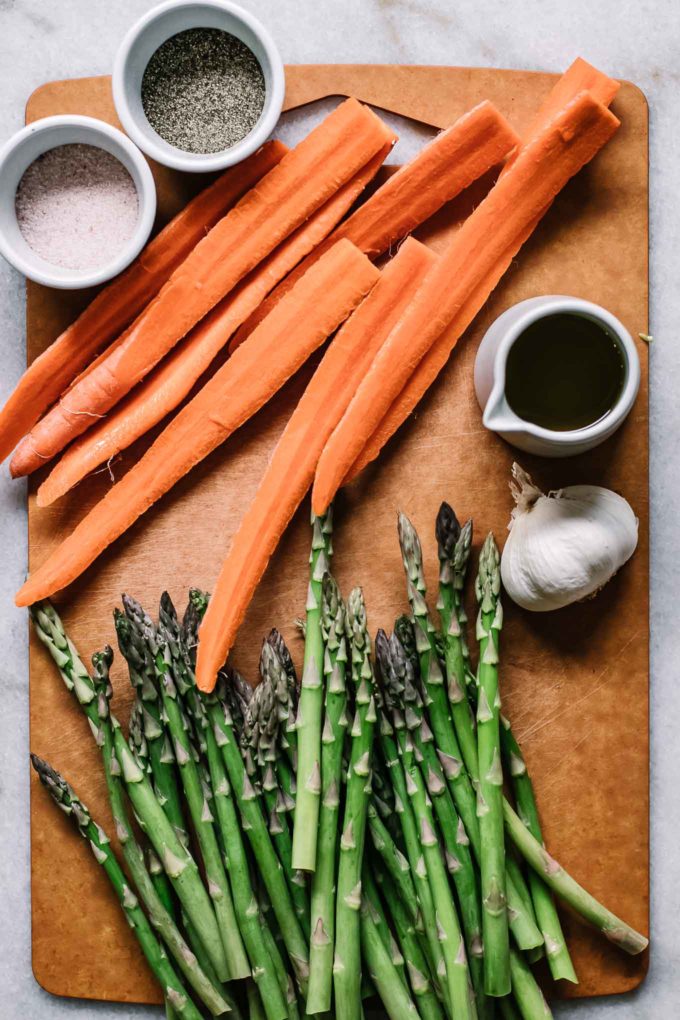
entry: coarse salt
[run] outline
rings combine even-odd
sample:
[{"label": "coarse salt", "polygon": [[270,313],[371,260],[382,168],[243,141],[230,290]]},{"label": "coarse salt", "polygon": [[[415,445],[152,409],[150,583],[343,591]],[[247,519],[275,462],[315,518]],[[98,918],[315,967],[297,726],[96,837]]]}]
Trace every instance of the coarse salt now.
[{"label": "coarse salt", "polygon": [[23,237],[34,252],[52,265],[75,270],[97,269],[110,263],[118,254],[133,234],[137,225],[139,205],[136,187],[128,171],[116,157],[97,146],[77,143],[55,147],[37,158],[26,170],[18,186],[16,198],[17,221]]}]

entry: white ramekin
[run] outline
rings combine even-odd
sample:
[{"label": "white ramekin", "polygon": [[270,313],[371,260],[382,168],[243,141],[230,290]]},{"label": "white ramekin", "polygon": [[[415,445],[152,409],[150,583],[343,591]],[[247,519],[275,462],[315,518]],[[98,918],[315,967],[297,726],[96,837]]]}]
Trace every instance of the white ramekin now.
[{"label": "white ramekin", "polygon": [[[159,163],[186,172],[206,172],[219,170],[238,163],[258,149],[274,129],[281,113],[285,88],[284,67],[277,48],[267,30],[250,13],[228,0],[168,0],[147,13],[127,33],[116,55],[113,73],[113,95],[117,113],[126,132],[145,153]],[[166,142],[149,123],[142,106],[141,89],[144,72],[151,57],[161,44],[171,37],[183,31],[196,28],[219,28],[238,38],[250,48],[261,65],[265,81],[265,101],[259,120],[250,132],[240,141],[226,150],[208,154],[189,153]]]},{"label": "white ramekin", "polygon": [[[478,401],[483,411],[483,423],[512,445],[528,453],[548,457],[566,457],[583,453],[603,443],[619,428],[633,407],[640,384],[640,362],[635,344],[629,332],[617,318],[601,306],[579,298],[562,295],[545,295],[524,300],[508,309],[495,320],[484,335],[477,353],[474,369],[474,383]],[[511,347],[522,333],[537,320],[561,313],[584,316],[602,324],[614,339],[622,355],[625,371],[622,390],[611,412],[599,422],[577,430],[555,431],[527,422],[515,414],[505,398],[506,364]]]},{"label": "white ramekin", "polygon": [[[59,115],[38,120],[16,133],[0,151],[0,253],[18,270],[33,281],[58,289],[76,289],[89,287],[107,281],[125,269],[139,253],[149,237],[156,213],[156,193],[154,180],[147,162],[136,146],[119,130],[94,118],[72,115]],[[116,157],[129,172],[137,191],[139,208],[136,229],[112,261],[93,270],[65,268],[51,264],[34,252],[22,235],[16,216],[16,192],[21,179],[28,166],[44,153],[58,146],[77,143],[96,146]]]}]

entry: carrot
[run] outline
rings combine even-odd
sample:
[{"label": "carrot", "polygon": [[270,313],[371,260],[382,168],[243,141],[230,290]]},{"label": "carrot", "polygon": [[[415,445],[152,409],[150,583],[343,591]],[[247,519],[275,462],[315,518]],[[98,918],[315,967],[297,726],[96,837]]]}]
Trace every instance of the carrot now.
[{"label": "carrot", "polygon": [[[409,233],[505,157],[520,141],[512,128],[491,103],[485,101],[465,114],[422,149],[413,160],[403,166],[343,224],[331,236],[325,244],[331,244],[342,236],[348,239],[373,259]],[[237,343],[248,335],[309,266],[325,249],[323,244],[293,273],[289,275],[240,329],[236,337]]]},{"label": "carrot", "polygon": [[563,75],[559,78],[522,137],[523,144],[534,137],[547,127],[554,118],[559,115],[566,105],[582,92],[587,91],[604,106],[609,107],[620,87],[620,82],[609,77],[579,57],[574,61]]},{"label": "carrot", "polygon": [[145,454],[93,509],[25,584],[16,597],[17,605],[27,605],[60,590],[76,578],[115,540],[181,478],[261,408],[356,307],[381,275],[378,269],[348,241],[338,242],[299,282],[289,295],[169,424]]},{"label": "carrot", "polygon": [[[394,402],[348,473],[343,484],[349,483],[371,462],[376,459],[381,450],[410,414],[446,364],[458,336],[469,327],[508,268],[513,258],[512,252],[508,252],[498,263],[487,279],[478,286],[444,333],[432,346],[408,381],[402,392]],[[581,92],[588,91],[605,106],[610,106],[620,86],[619,82],[609,77],[578,57],[557,82],[538,111],[536,116],[523,136],[522,141],[526,145],[551,123],[563,108]],[[530,237],[547,208],[527,228],[519,247]],[[503,172],[507,171],[513,160],[509,160]]]},{"label": "carrot", "polygon": [[261,302],[274,285],[328,234],[351,206],[378,169],[389,150],[385,148],[247,276],[168,356],[163,362],[102,420],[98,422],[68,448],[37,492],[37,505],[47,506],[64,494],[88,474],[126,448],[155,425],[184,399],[235,330]]},{"label": "carrot", "polygon": [[94,354],[117,336],[143,309],[203,236],[248,190],[277,164],[288,150],[282,142],[272,141],[264,144],[257,152],[237,166],[230,168],[186,205],[146,247],[127,269],[101,291],[75,321],[30,365],[0,413],[0,461],[5,459],[17,443],[87,364]]},{"label": "carrot", "polygon": [[[619,120],[586,92],[581,94],[519,153],[513,164],[464,223],[436,265],[429,272],[410,307],[381,348],[342,419],[323,450],[317,469],[312,496],[313,511],[323,513],[365,446],[423,358],[482,285],[487,282],[499,263],[515,256],[528,231],[566,183],[605,144],[619,126]],[[450,352],[462,333],[459,322],[455,330],[446,333]]]},{"label": "carrot", "polygon": [[379,281],[341,329],[331,343],[284,430],[256,494],[243,519],[221,571],[199,637],[197,674],[199,685],[205,690],[212,689],[217,671],[225,660],[251,599],[281,536],[312,483],[316,464],[325,443],[380,346],[409,303],[428,269],[437,257],[416,239],[409,238],[384,270]]},{"label": "carrot", "polygon": [[342,103],[225,215],[192,251],[137,320],[127,339],[98,368],[83,378],[20,444],[10,464],[13,476],[27,474],[44,464],[124,397],[236,284],[395,137],[371,110],[351,98]]}]

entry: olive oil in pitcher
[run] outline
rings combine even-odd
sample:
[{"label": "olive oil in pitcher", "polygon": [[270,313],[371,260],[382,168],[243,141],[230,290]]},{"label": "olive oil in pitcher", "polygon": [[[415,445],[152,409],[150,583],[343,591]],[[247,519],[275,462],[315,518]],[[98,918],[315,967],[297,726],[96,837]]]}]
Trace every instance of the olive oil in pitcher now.
[{"label": "olive oil in pitcher", "polygon": [[584,315],[569,313],[559,313],[536,320],[516,339],[509,352],[506,365],[505,395],[510,408],[523,420],[553,431],[567,431],[583,429],[605,419],[617,402],[622,392],[626,373],[623,355],[617,341],[604,324]]}]

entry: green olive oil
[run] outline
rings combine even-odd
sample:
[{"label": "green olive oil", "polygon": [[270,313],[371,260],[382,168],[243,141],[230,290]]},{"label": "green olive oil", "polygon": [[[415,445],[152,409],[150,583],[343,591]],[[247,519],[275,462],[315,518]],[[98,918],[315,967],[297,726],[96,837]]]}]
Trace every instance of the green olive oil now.
[{"label": "green olive oil", "polygon": [[583,429],[603,420],[612,410],[622,392],[625,380],[625,365],[620,347],[605,325],[589,317],[570,313],[561,313],[541,318],[529,326],[516,340],[510,350],[506,365],[505,396],[512,410],[523,420],[554,431],[567,431]]}]

